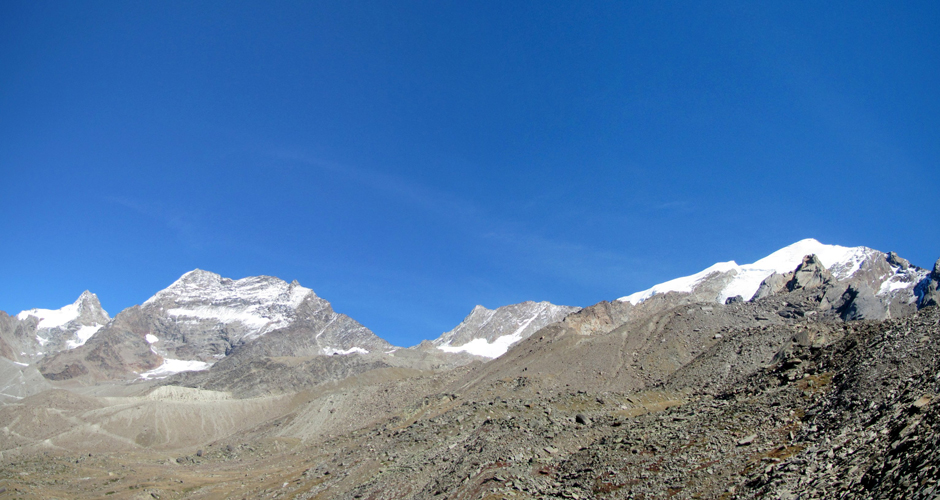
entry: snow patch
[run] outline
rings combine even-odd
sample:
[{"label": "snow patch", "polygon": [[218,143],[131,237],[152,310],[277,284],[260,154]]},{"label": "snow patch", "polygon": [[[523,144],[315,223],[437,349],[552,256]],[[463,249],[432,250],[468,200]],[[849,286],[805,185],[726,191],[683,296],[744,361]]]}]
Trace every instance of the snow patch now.
[{"label": "snow patch", "polygon": [[355,353],[363,354],[367,354],[370,352],[360,347],[353,347],[347,350],[343,350],[332,348],[324,348],[323,351],[325,355],[347,355]]},{"label": "snow patch", "polygon": [[441,350],[450,353],[456,353],[465,352],[474,355],[490,358],[495,358],[505,354],[512,345],[522,339],[521,335],[515,334],[500,336],[491,343],[483,338],[478,338],[460,346],[442,345],[437,347]]},{"label": "snow patch", "polygon": [[912,267],[906,270],[902,270],[899,268],[894,268],[895,273],[882,283],[876,295],[880,296],[893,294],[895,291],[903,289],[911,289],[930,274],[930,271],[923,269],[917,269]]},{"label": "snow patch", "polygon": [[200,371],[208,369],[211,365],[205,362],[190,360],[184,360],[164,358],[164,363],[160,366],[154,369],[141,373],[139,378],[146,379],[162,379],[174,374],[189,371]]},{"label": "snow patch", "polygon": [[450,343],[438,346],[439,349],[445,352],[453,353],[466,352],[470,354],[490,358],[495,358],[505,354],[512,345],[523,339],[522,335],[524,331],[539,315],[546,308],[543,306],[538,309],[530,318],[525,321],[511,334],[501,336],[497,338],[491,343],[483,338],[476,338],[467,343],[460,346],[451,346]]},{"label": "snow patch", "polygon": [[28,363],[24,363],[13,361],[14,364],[24,367],[28,367],[29,365]]},{"label": "snow patch", "polygon": [[158,342],[159,338],[152,334],[146,334],[145,336],[145,340],[146,340],[148,344],[152,344]]},{"label": "snow patch", "polygon": [[230,307],[202,306],[191,309],[177,308],[167,310],[168,315],[190,318],[216,320],[222,323],[230,323],[238,321],[249,327],[260,329],[272,323],[276,322],[257,314],[253,314],[250,307],[242,309]]},{"label": "snow patch", "polygon": [[76,331],[75,334],[77,338],[76,340],[71,340],[67,342],[67,348],[72,349],[80,346],[84,344],[105,325],[94,324],[96,325],[83,326]]}]

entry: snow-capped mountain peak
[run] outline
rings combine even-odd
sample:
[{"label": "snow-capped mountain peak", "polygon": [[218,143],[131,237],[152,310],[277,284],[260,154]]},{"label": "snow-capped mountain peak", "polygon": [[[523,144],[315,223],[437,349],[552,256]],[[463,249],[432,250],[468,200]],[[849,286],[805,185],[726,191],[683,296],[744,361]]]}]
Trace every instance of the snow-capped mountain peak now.
[{"label": "snow-capped mountain peak", "polygon": [[527,302],[505,306],[492,310],[479,305],[454,329],[443,334],[432,342],[442,351],[453,353],[465,352],[471,354],[491,358],[500,357],[514,344],[549,324],[560,321],[568,314],[581,309],[577,307],[561,306],[545,302]]},{"label": "snow-capped mountain peak", "polygon": [[55,310],[35,308],[18,313],[16,317],[21,320],[26,320],[31,317],[38,319],[37,332],[35,339],[40,349],[45,352],[74,348],[84,344],[88,339],[110,321],[108,313],[102,308],[96,295],[86,289],[75,302]]},{"label": "snow-capped mountain peak", "polygon": [[168,315],[183,319],[217,321],[224,324],[239,322],[253,331],[246,337],[253,338],[288,325],[293,319],[297,309],[308,297],[317,298],[313,291],[300,285],[296,282],[288,283],[278,278],[269,276],[256,276],[235,280],[207,271],[196,269],[185,274],[168,287],[144,302],[144,307],[162,307]]},{"label": "snow-capped mountain peak", "polygon": [[45,329],[62,327],[73,321],[80,320],[84,312],[89,312],[99,317],[93,319],[103,319],[104,324],[110,319],[105,311],[101,308],[96,295],[86,289],[78,298],[75,302],[55,310],[36,308],[19,312],[16,316],[19,320],[24,320],[32,316],[39,320],[37,327],[39,329]]},{"label": "snow-capped mountain peak", "polygon": [[677,292],[685,292],[690,293],[707,280],[720,276],[728,282],[720,289],[717,301],[723,303],[727,298],[739,296],[747,300],[753,297],[763,280],[775,272],[781,274],[791,272],[801,263],[804,256],[815,254],[834,277],[840,280],[848,278],[855,274],[866,259],[881,252],[865,247],[847,247],[823,244],[811,237],[789,245],[751,264],[739,265],[733,261],[718,263],[698,273],[659,284],[646,290],[622,297],[618,300],[636,305],[658,293]]}]

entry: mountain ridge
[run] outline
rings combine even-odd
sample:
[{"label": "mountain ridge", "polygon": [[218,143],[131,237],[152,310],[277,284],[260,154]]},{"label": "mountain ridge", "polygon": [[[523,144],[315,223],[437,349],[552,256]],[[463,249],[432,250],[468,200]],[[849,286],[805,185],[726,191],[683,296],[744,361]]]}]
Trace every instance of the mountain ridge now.
[{"label": "mountain ridge", "polygon": [[[907,314],[938,293],[929,289],[931,271],[914,266],[893,252],[885,253],[868,248],[827,245],[810,238],[788,245],[751,264],[739,265],[732,261],[718,263],[692,275],[671,280],[633,294],[584,308],[529,301],[490,309],[477,305],[455,328],[406,352],[386,342],[355,320],[332,310],[331,304],[295,281],[291,283],[269,275],[232,279],[198,268],[186,273],[137,307],[124,310],[114,318],[135,317],[126,321],[94,326],[103,336],[86,349],[82,344],[95,338],[91,335],[69,345],[69,352],[43,353],[34,357],[42,372],[50,377],[71,378],[91,375],[95,378],[164,377],[182,371],[210,369],[218,361],[237,355],[218,369],[240,360],[292,356],[388,354],[400,351],[393,365],[407,359],[431,366],[463,364],[475,359],[495,359],[529,336],[550,324],[561,322],[585,335],[605,334],[629,319],[650,315],[679,303],[703,301],[721,304],[735,300],[751,300],[779,292],[793,276],[805,255],[814,255],[829,278],[848,286],[843,290],[831,289],[825,303],[838,305],[846,319],[877,319]],[[16,319],[61,322],[67,309],[71,315],[86,301],[100,306],[95,295],[86,291],[75,303],[56,311],[34,309],[17,314]],[[103,361],[102,351],[128,362],[123,369]],[[91,358],[102,370],[87,366],[86,354],[98,351]],[[125,330],[108,334],[107,327]],[[410,351],[423,352],[416,359]]]}]

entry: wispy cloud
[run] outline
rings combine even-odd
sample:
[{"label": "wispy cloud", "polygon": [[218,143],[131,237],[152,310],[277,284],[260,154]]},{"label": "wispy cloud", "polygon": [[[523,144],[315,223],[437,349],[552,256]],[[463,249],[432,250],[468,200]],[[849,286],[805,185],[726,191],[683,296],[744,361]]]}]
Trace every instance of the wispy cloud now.
[{"label": "wispy cloud", "polygon": [[199,249],[204,246],[208,238],[205,225],[201,223],[196,215],[191,212],[169,207],[159,203],[151,203],[124,197],[105,196],[106,201],[130,210],[164,227],[172,233],[187,246],[193,249]]},{"label": "wispy cloud", "polygon": [[299,153],[279,150],[270,153],[271,157],[291,165],[302,165],[315,168],[338,175],[346,179],[405,203],[425,209],[439,212],[445,210],[467,217],[479,215],[479,211],[475,205],[451,193],[446,193],[395,175],[371,169],[323,160]]},{"label": "wispy cloud", "polygon": [[[383,193],[396,201],[412,205],[430,213],[448,212],[449,216],[463,227],[464,235],[479,243],[479,253],[491,251],[499,255],[499,260],[528,271],[586,286],[596,285],[598,281],[610,283],[636,264],[636,259],[616,251],[592,247],[583,243],[568,241],[563,238],[549,236],[528,226],[522,221],[492,212],[457,194],[436,189],[402,177],[361,167],[340,164],[282,150],[271,153],[273,157],[288,164],[299,164],[330,172],[369,189]],[[690,210],[693,204],[683,201],[662,203],[656,210]]]},{"label": "wispy cloud", "polygon": [[650,209],[654,211],[665,212],[675,212],[688,213],[695,210],[695,206],[690,200],[675,200],[656,204],[651,206]]}]

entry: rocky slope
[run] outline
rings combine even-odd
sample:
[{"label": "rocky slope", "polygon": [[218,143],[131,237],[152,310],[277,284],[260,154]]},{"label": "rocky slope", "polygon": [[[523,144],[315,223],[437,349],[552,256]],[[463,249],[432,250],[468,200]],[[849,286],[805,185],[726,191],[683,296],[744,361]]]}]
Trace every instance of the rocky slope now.
[{"label": "rocky slope", "polygon": [[[66,450],[46,455],[8,454],[0,468],[0,484],[21,496],[64,495],[63,483],[79,466],[87,480],[72,485],[67,496],[75,498],[152,496],[197,498],[250,497],[283,498],[766,498],[930,498],[940,477],[937,406],[940,334],[940,309],[931,305],[903,319],[846,322],[802,320],[773,327],[785,341],[770,359],[743,348],[740,357],[758,360],[742,379],[729,378],[702,392],[698,387],[669,388],[679,378],[643,390],[609,391],[574,385],[552,389],[540,381],[545,375],[489,379],[477,377],[490,363],[441,376],[385,372],[368,380],[367,373],[305,396],[290,398],[232,400],[211,392],[174,395],[166,391],[120,402],[120,411],[92,398],[32,399],[15,411],[24,412],[33,404],[55,405],[58,413],[93,424],[105,414],[114,415],[103,428],[118,436],[133,427],[137,448],[154,450],[147,456],[92,447],[94,458],[68,449],[80,445],[81,432],[58,438],[50,426],[35,438],[49,439]],[[217,426],[193,435],[192,446],[161,448],[176,419],[204,426],[223,411],[245,412],[240,427]],[[758,331],[730,329],[700,360],[715,351],[749,344]],[[103,440],[122,450],[130,445],[89,426],[83,438]],[[119,425],[121,421],[139,413],[136,422],[146,422],[159,407],[164,409],[156,427]],[[182,417],[210,409],[200,422]],[[29,434],[22,418],[14,427],[19,435]],[[778,297],[796,304],[799,290]],[[265,423],[254,420],[266,410],[273,417]],[[697,384],[697,376],[685,375],[687,381]]]}]

